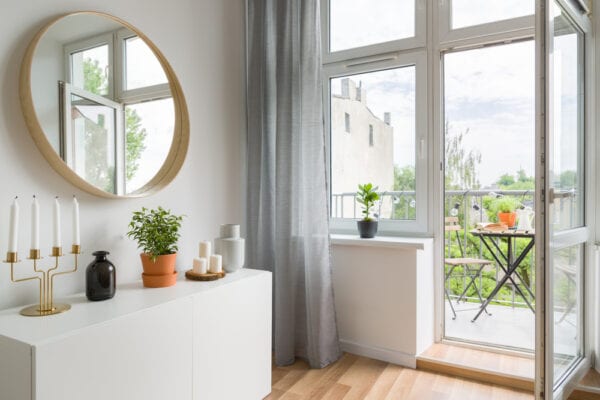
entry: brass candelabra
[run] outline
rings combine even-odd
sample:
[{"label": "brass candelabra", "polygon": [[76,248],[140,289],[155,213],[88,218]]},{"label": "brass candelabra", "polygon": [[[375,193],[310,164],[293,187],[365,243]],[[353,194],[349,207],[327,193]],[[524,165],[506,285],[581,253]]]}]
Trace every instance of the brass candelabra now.
[{"label": "brass candelabra", "polygon": [[14,265],[20,262],[17,252],[7,252],[7,259],[3,262],[11,264],[11,278],[12,282],[20,282],[32,280],[39,280],[39,303],[25,308],[20,311],[20,314],[26,316],[44,316],[56,314],[64,312],[72,307],[68,304],[64,304],[54,303],[53,294],[54,277],[60,275],[76,272],[78,267],[78,256],[81,252],[80,245],[72,245],[71,253],[74,257],[74,266],[71,270],[63,271],[58,271],[60,258],[63,257],[62,247],[53,247],[50,257],[54,258],[54,266],[47,269],[38,269],[38,264],[42,258],[41,253],[39,249],[31,249],[28,259],[33,261],[33,270],[37,275],[24,278],[15,279],[14,274]]}]

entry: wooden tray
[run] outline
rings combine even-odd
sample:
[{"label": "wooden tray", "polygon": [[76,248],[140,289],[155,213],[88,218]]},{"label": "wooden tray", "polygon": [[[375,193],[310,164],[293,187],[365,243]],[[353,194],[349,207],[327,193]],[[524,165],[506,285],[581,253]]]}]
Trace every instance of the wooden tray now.
[{"label": "wooden tray", "polygon": [[214,273],[208,272],[205,274],[201,274],[195,273],[192,269],[185,271],[185,275],[187,279],[198,281],[211,281],[219,279],[225,277],[226,273],[223,271],[219,273]]}]

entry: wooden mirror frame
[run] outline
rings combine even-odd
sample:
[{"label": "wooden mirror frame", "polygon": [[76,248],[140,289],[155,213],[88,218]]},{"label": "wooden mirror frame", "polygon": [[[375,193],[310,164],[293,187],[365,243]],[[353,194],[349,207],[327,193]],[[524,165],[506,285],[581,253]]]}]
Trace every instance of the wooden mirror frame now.
[{"label": "wooden mirror frame", "polygon": [[[147,196],[156,193],[170,183],[179,172],[184,162],[189,144],[189,114],[181,86],[172,68],[164,56],[152,41],[134,26],[112,15],[94,11],[80,11],[61,15],[46,24],[34,37],[27,48],[22,62],[19,81],[19,92],[22,110],[27,127],[37,147],[52,167],[56,171],[71,183],[80,189],[97,196],[114,199],[119,198],[134,198]],[[134,32],[148,45],[160,63],[168,80],[174,104],[174,130],[170,150],[162,166],[152,179],[139,189],[131,193],[119,195],[105,191],[89,183],[68,166],[55,150],[49,141],[38,119],[33,101],[31,79],[33,59],[38,45],[41,39],[48,30],[58,22],[67,17],[86,14],[95,15],[113,20]]]}]

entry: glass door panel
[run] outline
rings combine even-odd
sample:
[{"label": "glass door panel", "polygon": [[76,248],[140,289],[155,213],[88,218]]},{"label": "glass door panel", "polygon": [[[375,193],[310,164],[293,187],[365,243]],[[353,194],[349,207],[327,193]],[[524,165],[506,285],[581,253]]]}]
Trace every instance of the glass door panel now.
[{"label": "glass door panel", "polygon": [[545,386],[546,398],[563,398],[566,385],[572,383],[574,372],[583,355],[583,280],[586,243],[588,236],[584,212],[585,187],[584,178],[584,33],[562,6],[560,1],[549,1],[548,18],[549,42],[547,46],[549,50],[548,86],[546,96],[549,107],[546,143],[547,159],[546,179],[548,190],[546,223],[547,261],[545,268],[546,285],[545,342]]}]

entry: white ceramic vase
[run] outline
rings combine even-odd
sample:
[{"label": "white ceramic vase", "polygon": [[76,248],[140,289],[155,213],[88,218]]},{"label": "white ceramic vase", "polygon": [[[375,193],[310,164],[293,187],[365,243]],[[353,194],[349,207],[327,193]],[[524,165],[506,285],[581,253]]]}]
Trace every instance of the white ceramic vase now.
[{"label": "white ceramic vase", "polygon": [[240,226],[236,224],[225,224],[220,226],[220,238],[216,238],[214,241],[214,251],[222,256],[222,264],[225,271],[229,273],[235,272],[244,266],[245,258],[245,242],[244,238],[240,238]]}]

